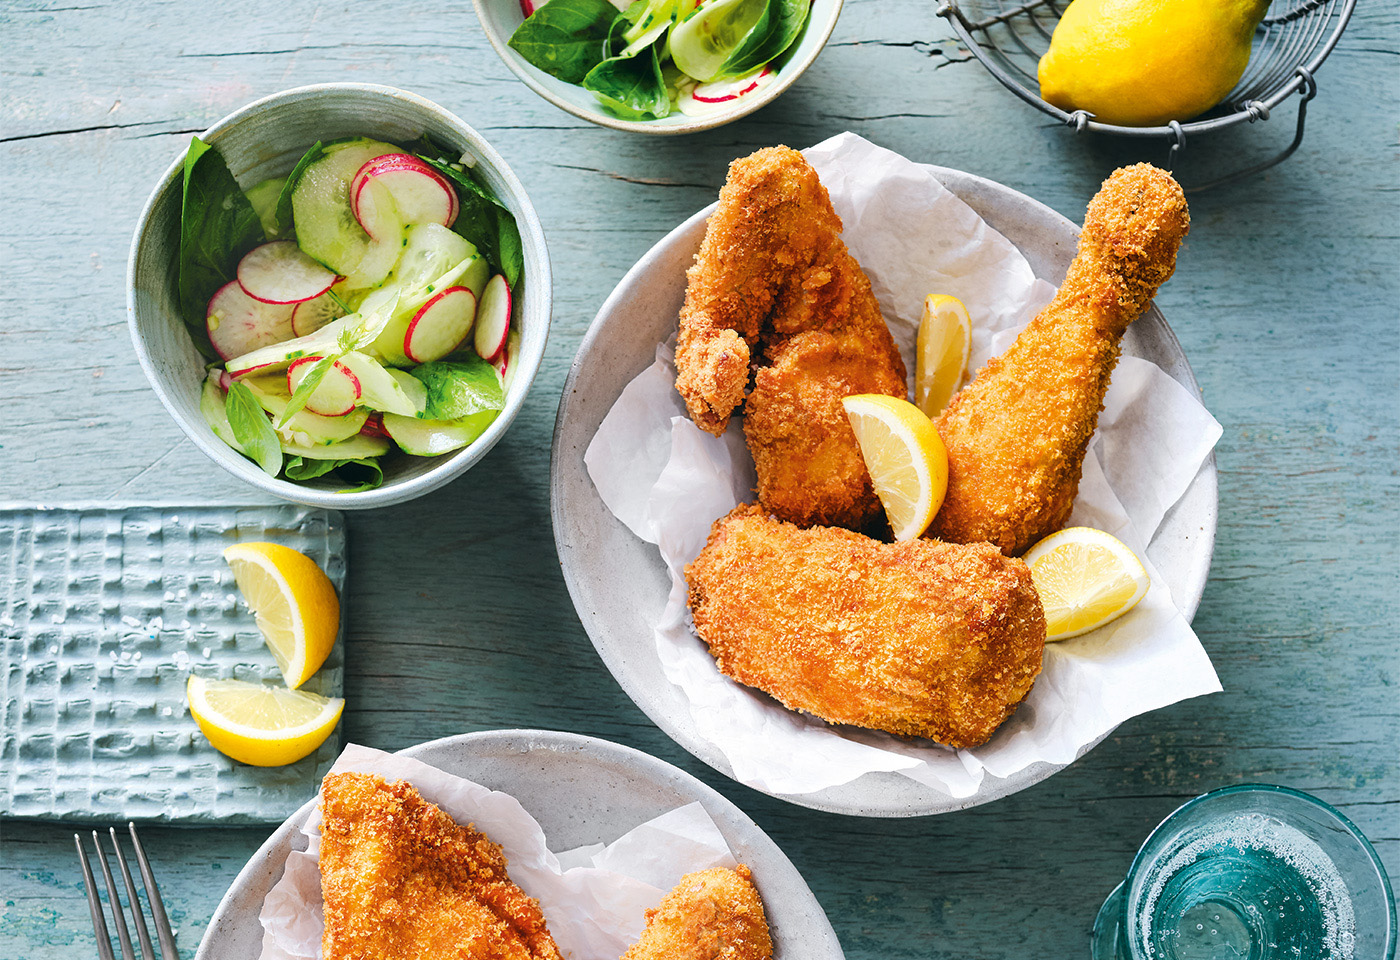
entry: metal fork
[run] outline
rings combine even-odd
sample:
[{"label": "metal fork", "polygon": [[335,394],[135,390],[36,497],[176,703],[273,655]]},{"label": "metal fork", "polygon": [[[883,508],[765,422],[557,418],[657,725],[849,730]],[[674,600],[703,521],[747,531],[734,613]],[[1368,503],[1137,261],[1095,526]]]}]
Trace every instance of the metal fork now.
[{"label": "metal fork", "polygon": [[[179,960],[179,955],[165,910],[148,861],[138,837],[133,823],[127,823],[160,946],[159,958],[154,950],[132,877],[125,859],[114,827],[109,829],[112,844],[125,887],[129,906],[140,945],[142,960]],[[74,834],[75,842],[82,869],[100,960],[115,960],[101,901],[81,835]],[[93,831],[92,836],[101,870],[104,876],[123,960],[136,960],[116,884],[97,831]]]}]

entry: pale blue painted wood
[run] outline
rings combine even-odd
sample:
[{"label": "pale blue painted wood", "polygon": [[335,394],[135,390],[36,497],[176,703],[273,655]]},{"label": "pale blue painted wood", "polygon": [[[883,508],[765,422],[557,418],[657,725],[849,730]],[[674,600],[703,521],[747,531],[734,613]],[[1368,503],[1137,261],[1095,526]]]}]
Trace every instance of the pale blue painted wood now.
[{"label": "pale blue painted wood", "polygon": [[[697,137],[655,140],[596,128],[556,110],[518,83],[485,44],[468,4],[380,2],[191,4],[145,1],[0,2],[4,94],[0,108],[0,499],[250,501],[252,497],[184,441],[147,386],[126,339],[123,274],[129,237],[146,194],[188,136],[253,98],[304,83],[354,79],[401,85],[446,105],[489,137],[524,181],[546,226],[556,278],[554,328],[541,378],[511,434],[462,480],[415,503],[350,518],[346,737],[390,750],[454,732],[525,725],[572,730],[635,745],[692,771],[750,812],[807,875],[852,960],[1077,958],[1095,910],[1151,827],[1183,799],[1222,784],[1262,779],[1308,790],[1339,806],[1371,836],[1393,876],[1400,876],[1400,599],[1400,344],[1396,116],[1400,114],[1400,15],[1390,3],[1366,2],[1321,73],[1306,140],[1296,157],[1253,181],[1192,199],[1193,229],[1175,278],[1159,298],[1226,433],[1219,447],[1221,511],[1215,563],[1196,624],[1227,691],[1134,719],[1078,764],[1020,795],[966,813],[911,821],[852,820],[788,806],[718,777],[660,734],[611,681],[577,623],[555,561],[548,511],[548,447],[560,385],[583,331],[619,277],[658,237],[713,198],[729,160],[775,141],[802,147],[848,128],[899,152],[1006,182],[1077,220],[1096,185],[1118,162],[1164,157],[1164,150],[1075,138],[1008,94],[957,46],[923,0],[850,0],[829,46],[807,75],[775,104],[740,122]],[[46,960],[94,955],[68,829],[0,821],[0,956]],[[187,957],[225,887],[269,831],[148,829],[145,836]],[[1278,149],[1292,133],[1292,105],[1271,120],[1190,145],[1185,177]]]}]

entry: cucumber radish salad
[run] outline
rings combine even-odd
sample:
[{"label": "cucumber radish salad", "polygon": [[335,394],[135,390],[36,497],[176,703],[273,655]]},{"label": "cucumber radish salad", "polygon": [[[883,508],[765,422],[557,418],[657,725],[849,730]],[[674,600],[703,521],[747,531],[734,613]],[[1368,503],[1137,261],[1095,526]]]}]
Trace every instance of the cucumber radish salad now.
[{"label": "cucumber radish salad", "polygon": [[511,324],[512,298],[524,266],[515,220],[462,158],[425,139],[403,146],[356,137],[312,145],[288,176],[262,182],[243,193],[217,150],[194,137],[185,161],[178,284],[180,310],[198,348],[211,359],[201,398],[201,412],[215,434],[271,475],[298,482],[328,475],[351,491],[376,488],[384,481],[380,459],[397,448],[413,456],[435,457],[468,446],[497,418],[515,371],[521,337]]},{"label": "cucumber radish salad", "polygon": [[703,116],[730,109],[741,98],[763,88],[777,76],[772,62],[788,51],[803,30],[811,0],[636,0],[623,9],[608,0],[519,0],[525,18],[508,42],[531,65],[561,80],[587,89],[612,113],[626,120],[660,119],[678,111],[689,116]]}]

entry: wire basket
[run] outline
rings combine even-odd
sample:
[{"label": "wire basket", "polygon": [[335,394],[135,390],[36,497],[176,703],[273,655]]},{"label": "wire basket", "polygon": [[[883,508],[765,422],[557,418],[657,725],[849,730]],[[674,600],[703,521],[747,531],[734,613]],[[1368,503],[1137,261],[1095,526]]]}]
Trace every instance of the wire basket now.
[{"label": "wire basket", "polygon": [[1215,108],[1187,123],[1172,121],[1165,126],[1130,127],[1098,122],[1085,110],[1066,112],[1040,98],[1036,67],[1069,0],[1029,0],[1019,3],[1002,0],[944,0],[936,12],[949,21],[958,37],[996,78],[1019,97],[1081,133],[1087,131],[1134,137],[1171,139],[1167,167],[1171,169],[1190,136],[1269,119],[1272,110],[1296,92],[1301,92],[1294,140],[1281,152],[1262,163],[1192,188],[1198,191],[1250,176],[1281,162],[1295,151],[1303,139],[1307,103],[1318,93],[1314,74],[1336,44],[1353,11],[1356,0],[1274,0],[1255,33],[1250,60],[1238,83]]}]

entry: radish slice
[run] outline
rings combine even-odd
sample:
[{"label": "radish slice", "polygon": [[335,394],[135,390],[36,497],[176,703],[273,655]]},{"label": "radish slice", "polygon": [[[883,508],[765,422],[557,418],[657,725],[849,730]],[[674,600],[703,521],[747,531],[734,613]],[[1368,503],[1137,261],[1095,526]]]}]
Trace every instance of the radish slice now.
[{"label": "radish slice", "polygon": [[373,438],[389,438],[388,432],[384,429],[383,422],[383,414],[377,411],[370,413],[365,423],[361,428],[360,433],[365,436]]},{"label": "radish slice", "polygon": [[328,323],[345,315],[344,311],[337,300],[328,292],[316,298],[296,304],[291,319],[294,336],[303,337],[320,329]]},{"label": "radish slice", "polygon": [[357,171],[349,189],[354,213],[361,226],[372,237],[379,238],[377,205],[380,201],[376,193],[365,189],[367,183],[373,180],[385,186],[397,207],[404,224],[436,223],[449,227],[455,221],[458,210],[458,198],[455,190],[443,176],[422,160],[407,154],[392,154],[370,160]]},{"label": "radish slice", "polygon": [[256,300],[273,304],[290,304],[311,300],[325,293],[338,279],[336,274],[305,254],[294,240],[281,240],[259,245],[242,258],[237,267],[238,282],[245,292]]},{"label": "radish slice", "polygon": [[767,65],[742,77],[684,86],[678,99],[678,107],[683,114],[694,116],[710,115],[729,109],[737,100],[766,86],[776,79],[776,74]]},{"label": "radish slice", "polygon": [[488,361],[495,361],[505,347],[509,332],[512,298],[510,289],[503,276],[498,274],[489,280],[482,294],[475,334],[474,345],[479,356]]},{"label": "radish slice", "polygon": [[[322,416],[333,417],[347,415],[353,410],[362,393],[360,381],[348,367],[336,360],[307,399],[305,409]],[[303,357],[293,362],[287,372],[287,384],[289,392],[293,393],[322,357]]]},{"label": "radish slice", "polygon": [[291,319],[294,308],[290,305],[265,303],[250,296],[237,281],[231,281],[216,292],[210,300],[206,310],[206,326],[211,344],[222,359],[227,360],[239,357],[254,350],[288,340],[294,337]]},{"label": "radish slice", "polygon": [[520,0],[520,6],[523,16],[527,18],[532,15],[536,8],[532,0]]},{"label": "radish slice", "polygon": [[408,325],[403,342],[403,352],[408,359],[417,363],[426,363],[440,358],[452,352],[466,337],[471,330],[477,311],[477,301],[469,288],[455,285],[431,297],[417,312]]}]

